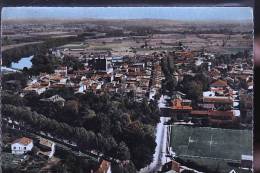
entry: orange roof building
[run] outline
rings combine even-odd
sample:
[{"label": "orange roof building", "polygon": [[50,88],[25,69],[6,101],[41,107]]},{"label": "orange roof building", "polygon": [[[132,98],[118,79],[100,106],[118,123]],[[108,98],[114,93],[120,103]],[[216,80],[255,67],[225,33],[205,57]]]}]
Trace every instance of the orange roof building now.
[{"label": "orange roof building", "polygon": [[231,104],[233,103],[233,99],[230,97],[219,96],[215,96],[213,97],[203,97],[203,102],[206,103],[214,103],[227,104]]},{"label": "orange roof building", "polygon": [[111,163],[105,160],[103,160],[100,165],[99,168],[93,173],[111,173]]},{"label": "orange roof building", "polygon": [[192,107],[190,105],[191,101],[189,100],[185,100],[178,98],[176,100],[175,98],[172,102],[172,109],[177,110],[192,110]]},{"label": "orange roof building", "polygon": [[230,119],[230,120],[234,118],[234,113],[231,111],[225,111],[209,110],[194,110],[192,111],[191,112],[191,116],[206,117],[214,118],[215,120],[215,118],[218,119]]},{"label": "orange roof building", "polygon": [[221,80],[220,79],[216,81],[211,84],[210,83],[210,87],[227,87],[228,86],[227,81]]},{"label": "orange roof building", "polygon": [[16,140],[11,143],[13,144],[18,143],[23,145],[27,145],[31,143],[32,143],[32,139],[30,139],[25,137],[21,137],[23,138],[16,139]]}]

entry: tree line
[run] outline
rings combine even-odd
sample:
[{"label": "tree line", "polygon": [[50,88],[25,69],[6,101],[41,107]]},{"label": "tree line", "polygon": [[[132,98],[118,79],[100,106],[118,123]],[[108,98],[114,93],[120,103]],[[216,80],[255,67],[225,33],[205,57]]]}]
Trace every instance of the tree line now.
[{"label": "tree line", "polygon": [[[117,95],[106,94],[102,95],[97,95],[93,93],[78,94],[74,94],[72,90],[67,89],[64,93],[57,90],[49,90],[41,96],[34,94],[25,95],[24,98],[10,94],[5,94],[3,101],[4,105],[2,111],[5,116],[12,116],[19,121],[27,122],[34,129],[45,131],[55,135],[76,141],[82,149],[95,149],[115,158],[122,160],[131,160],[137,169],[143,168],[151,162],[153,158],[153,154],[156,146],[154,132],[154,126],[159,120],[159,111],[157,107],[157,103],[153,102],[148,103],[146,99],[142,103],[136,102],[133,99]],[[43,102],[39,99],[51,96],[59,93],[63,93],[66,100],[64,107],[52,102]],[[30,106],[30,110],[25,108]],[[15,99],[17,97],[20,99]]]},{"label": "tree line", "polygon": [[73,127],[65,123],[61,123],[53,119],[48,118],[43,115],[36,112],[32,112],[30,109],[22,107],[18,107],[11,105],[5,104],[2,108],[2,112],[5,117],[10,117],[20,122],[24,122],[25,123],[35,130],[47,132],[53,135],[62,139],[66,139],[76,141],[79,147],[83,150],[92,150],[94,149],[98,151],[116,158],[124,160],[126,159],[130,159],[129,152],[127,146],[122,142],[118,144],[116,142],[112,136],[108,137],[103,137],[100,133],[96,134],[92,131],[88,131],[82,127]]},{"label": "tree line", "polygon": [[163,94],[167,94],[172,95],[174,90],[177,85],[177,81],[175,76],[173,75],[176,70],[174,63],[173,55],[168,55],[167,57],[163,57],[161,60],[161,64],[163,75],[164,73],[165,78],[166,79],[162,80],[162,92]]},{"label": "tree line", "polygon": [[47,53],[49,49],[63,45],[75,41],[79,41],[83,38],[79,37],[67,37],[65,38],[50,38],[46,39],[46,41],[40,43],[27,45],[16,47],[3,51],[2,54],[3,59],[2,60],[2,64],[9,67],[10,66],[12,62],[17,62],[23,57],[27,57],[32,55],[41,54],[46,54],[46,51]]}]

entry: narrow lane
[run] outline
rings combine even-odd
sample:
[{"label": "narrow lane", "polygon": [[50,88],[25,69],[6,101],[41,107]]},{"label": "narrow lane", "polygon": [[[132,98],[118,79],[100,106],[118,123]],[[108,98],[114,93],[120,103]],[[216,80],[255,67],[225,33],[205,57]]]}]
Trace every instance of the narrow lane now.
[{"label": "narrow lane", "polygon": [[[153,160],[151,164],[146,167],[141,169],[139,172],[140,173],[154,173],[160,170],[161,166],[165,163],[166,163],[166,158],[165,156],[167,140],[167,126],[163,124],[169,120],[169,118],[167,117],[160,117],[160,121],[157,125],[156,130],[156,144],[157,144],[154,155],[153,156]],[[158,107],[160,108],[165,107],[165,101],[163,96],[162,95],[158,102]]]}]

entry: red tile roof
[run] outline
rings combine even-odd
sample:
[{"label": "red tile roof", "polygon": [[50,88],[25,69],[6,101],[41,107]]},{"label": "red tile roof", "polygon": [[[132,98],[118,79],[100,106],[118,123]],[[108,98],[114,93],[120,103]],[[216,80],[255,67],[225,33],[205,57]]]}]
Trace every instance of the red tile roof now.
[{"label": "red tile roof", "polygon": [[209,110],[204,111],[200,110],[193,110],[192,112],[191,110],[191,115],[196,115],[194,116],[199,115],[204,116],[219,117],[233,117],[233,115],[234,115],[232,111],[225,111]]},{"label": "red tile roof", "polygon": [[100,165],[99,168],[94,172],[97,173],[107,173],[108,170],[110,166],[110,162],[109,162],[105,160],[103,160]]},{"label": "red tile roof", "polygon": [[172,108],[176,110],[192,110],[192,107],[188,105],[182,105],[182,103],[186,101],[187,103],[187,100],[175,99],[172,101]]},{"label": "red tile roof", "polygon": [[209,86],[213,87],[227,87],[228,86],[226,81],[222,80],[218,79],[220,80],[218,80],[214,82]]},{"label": "red tile roof", "polygon": [[233,101],[232,98],[228,97],[223,97],[217,96],[215,97],[203,97],[203,102],[206,103],[226,103],[230,104],[234,102]]},{"label": "red tile roof", "polygon": [[21,137],[23,138],[16,139],[16,140],[12,142],[12,144],[17,143],[24,145],[27,145],[33,142],[33,140],[25,137]]}]

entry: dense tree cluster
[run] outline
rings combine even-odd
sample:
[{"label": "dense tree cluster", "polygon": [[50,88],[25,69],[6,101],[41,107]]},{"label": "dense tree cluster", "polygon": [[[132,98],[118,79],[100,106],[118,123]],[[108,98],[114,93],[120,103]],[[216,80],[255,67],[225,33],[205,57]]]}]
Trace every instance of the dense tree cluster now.
[{"label": "dense tree cluster", "polygon": [[175,88],[177,85],[177,81],[174,75],[174,73],[176,69],[174,63],[173,57],[171,56],[169,56],[162,58],[161,64],[163,73],[166,79],[162,80],[162,91],[164,94],[167,93],[171,95],[175,89]]},{"label": "dense tree cluster", "polygon": [[[61,92],[49,90],[49,92],[40,96],[32,94],[27,95],[18,102],[14,100],[12,96],[5,98],[2,113],[6,116],[10,116],[17,120],[28,124],[34,129],[49,132],[55,136],[74,140],[82,149],[95,149],[120,160],[132,160],[137,170],[152,162],[152,157],[156,146],[154,132],[154,126],[159,120],[159,113],[156,102],[148,103],[147,99],[140,103],[126,97],[119,95],[111,95],[107,94],[101,95],[96,95],[93,93],[78,94],[68,97],[68,99],[63,107],[55,103],[49,102],[48,103],[40,101],[40,98]],[[18,106],[30,106],[30,109]]]},{"label": "dense tree cluster", "polygon": [[248,64],[252,64],[252,59],[249,54],[249,50],[246,50],[242,52],[238,52],[230,55],[217,55],[217,56],[214,61],[214,65],[229,64],[233,64],[239,59],[244,59],[246,60]]},{"label": "dense tree cluster", "polygon": [[[76,156],[67,151],[62,150],[62,151],[57,150],[56,153],[56,155],[61,156],[59,157],[63,158],[60,162],[51,168],[54,171],[60,173],[82,173],[91,172],[98,169],[100,162],[98,162],[98,160],[90,158],[87,158]],[[137,172],[132,162],[130,160],[130,162],[123,164],[117,164],[113,162],[111,164],[111,168],[113,173],[135,173]]]},{"label": "dense tree cluster", "polygon": [[111,169],[112,171],[110,172],[117,173],[135,173],[138,171],[135,169],[135,165],[131,162],[127,164],[122,165],[124,164],[117,165],[119,164],[112,164],[112,169]]},{"label": "dense tree cluster", "polygon": [[[75,140],[76,141],[80,144],[84,144],[85,149],[92,148],[97,148],[98,145],[101,146],[103,145],[98,143],[100,142],[105,142],[106,139],[104,139],[94,133],[90,131],[88,131],[81,127],[73,127],[65,123],[61,123],[53,119],[48,118],[43,115],[36,112],[30,110],[30,109],[22,107],[17,107],[12,105],[4,104],[2,108],[2,114],[6,117],[10,117],[19,121],[28,124],[34,129],[48,132],[56,136],[62,137]],[[99,138],[99,141],[96,140]]]},{"label": "dense tree cluster", "polygon": [[20,97],[18,96],[20,95],[13,94],[7,93],[9,92],[2,91],[1,98],[1,103],[4,104],[10,104],[16,106],[24,106],[25,104],[24,99]]},{"label": "dense tree cluster", "polygon": [[91,170],[95,170],[99,165],[98,161],[94,159],[94,160],[92,159],[76,156],[68,151],[64,150],[57,150],[56,153],[56,155],[63,159],[57,164],[51,168],[54,172],[63,173],[80,173],[91,172]]},{"label": "dense tree cluster", "polygon": [[11,73],[2,75],[2,84],[3,90],[7,90],[18,91],[25,87],[27,84],[28,79],[28,75],[27,75],[23,73],[17,72],[15,73]]},{"label": "dense tree cluster", "polygon": [[37,75],[39,75],[41,73],[53,73],[56,68],[57,68],[58,64],[60,64],[59,60],[54,56],[53,55],[41,54],[37,54],[33,57],[32,62],[32,68],[29,70],[30,74]]},{"label": "dense tree cluster", "polygon": [[84,68],[84,63],[79,60],[79,59],[75,57],[65,56],[63,59],[62,65],[72,68],[74,70],[79,70]]},{"label": "dense tree cluster", "polygon": [[179,83],[177,88],[181,91],[185,93],[186,93],[188,98],[193,100],[196,101],[199,99],[202,94],[202,92],[208,90],[209,86],[209,85],[211,82],[211,80],[207,74],[203,73],[198,73],[200,74],[196,74],[194,77],[190,75],[185,75],[183,78],[182,82]]},{"label": "dense tree cluster", "polygon": [[62,61],[54,56],[55,55],[47,54],[37,54],[33,57],[32,61],[32,65],[31,69],[24,69],[23,71],[28,74],[33,75],[38,75],[41,73],[53,73],[56,68],[61,65],[66,66],[70,69],[75,70],[79,70],[84,68],[84,63],[79,60],[78,58],[67,56],[64,57]]}]

